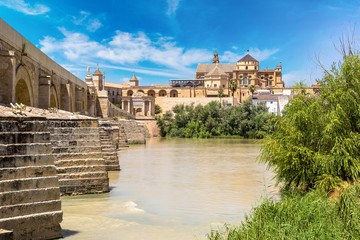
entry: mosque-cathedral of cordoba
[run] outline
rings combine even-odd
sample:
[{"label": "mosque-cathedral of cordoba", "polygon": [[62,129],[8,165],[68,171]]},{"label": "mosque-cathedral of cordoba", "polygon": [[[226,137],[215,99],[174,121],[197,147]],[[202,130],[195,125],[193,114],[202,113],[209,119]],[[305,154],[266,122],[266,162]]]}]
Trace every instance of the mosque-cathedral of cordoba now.
[{"label": "mosque-cathedral of cordoba", "polygon": [[170,84],[154,84],[150,86],[140,86],[139,81],[134,74],[128,82],[121,84],[109,83],[105,82],[105,88],[108,92],[109,100],[114,104],[120,104],[124,110],[134,115],[142,115],[144,116],[153,115],[153,111],[147,111],[153,107],[152,101],[148,100],[143,108],[137,99],[143,96],[151,97],[155,98],[155,104],[158,104],[165,112],[177,104],[205,104],[214,100],[218,100],[218,91],[223,88],[224,99],[228,104],[232,104],[232,97],[233,93],[230,90],[230,81],[236,81],[238,85],[238,89],[234,92],[235,96],[235,105],[244,102],[252,94],[248,87],[253,84],[258,92],[266,92],[281,95],[286,91],[291,89],[285,88],[282,79],[282,69],[281,62],[274,70],[268,69],[260,70],[259,62],[249,54],[243,57],[235,63],[220,63],[218,53],[215,51],[212,63],[208,64],[198,64],[194,79],[188,79],[170,80]]}]

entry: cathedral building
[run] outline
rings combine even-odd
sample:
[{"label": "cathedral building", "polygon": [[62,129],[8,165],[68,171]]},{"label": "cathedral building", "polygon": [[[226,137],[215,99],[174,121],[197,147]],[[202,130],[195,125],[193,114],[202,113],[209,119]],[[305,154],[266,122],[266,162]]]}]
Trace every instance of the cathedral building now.
[{"label": "cathedral building", "polygon": [[[235,63],[221,63],[217,52],[215,51],[212,63],[202,63],[198,64],[194,79],[172,79],[169,84],[154,84],[150,86],[143,86],[139,84],[139,80],[134,74],[128,82],[119,84],[105,82],[105,89],[108,93],[109,99],[112,103],[121,105],[122,109],[132,113],[136,112],[148,114],[149,111],[153,115],[153,108],[155,104],[159,105],[164,111],[169,110],[177,104],[206,104],[211,101],[218,100],[218,93],[221,88],[224,95],[222,99],[229,105],[235,104],[240,104],[253,95],[249,87],[253,85],[256,91],[266,91],[273,94],[281,94],[285,88],[282,78],[282,68],[281,63],[273,69],[260,69],[260,62],[250,55],[249,52]],[[131,101],[133,95],[137,95],[134,107],[142,96],[145,102],[143,109],[134,109]],[[236,80],[238,88],[234,93],[230,89],[230,83]]]}]

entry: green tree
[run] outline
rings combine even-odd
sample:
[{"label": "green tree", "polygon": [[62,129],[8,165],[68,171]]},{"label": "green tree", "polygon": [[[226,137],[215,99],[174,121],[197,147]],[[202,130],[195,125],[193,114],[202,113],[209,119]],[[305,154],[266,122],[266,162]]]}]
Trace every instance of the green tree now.
[{"label": "green tree", "polygon": [[251,85],[250,84],[249,89],[253,96],[254,91],[255,93],[256,87],[254,85]]},{"label": "green tree", "polygon": [[218,94],[217,94],[220,99],[220,103],[222,103],[221,99],[224,97],[224,93],[223,89],[219,89],[218,92]]},{"label": "green tree", "polygon": [[235,105],[234,96],[235,98],[235,93],[237,89],[238,85],[236,81],[231,81],[230,86],[229,86],[231,93],[232,91],[233,99],[233,105]]},{"label": "green tree", "polygon": [[267,140],[263,146],[259,160],[266,163],[273,167],[278,181],[287,189],[299,189],[305,191],[314,188],[319,188],[325,190],[331,190],[343,181],[356,181],[360,173],[360,62],[359,56],[350,56],[341,64],[332,66],[331,74],[326,74],[321,81],[321,90],[318,95],[309,95],[300,88],[300,93],[285,108],[284,116],[277,119],[275,132]]},{"label": "green tree", "polygon": [[161,107],[157,104],[155,104],[155,114],[158,115],[156,114],[161,114],[162,112],[162,111]]}]

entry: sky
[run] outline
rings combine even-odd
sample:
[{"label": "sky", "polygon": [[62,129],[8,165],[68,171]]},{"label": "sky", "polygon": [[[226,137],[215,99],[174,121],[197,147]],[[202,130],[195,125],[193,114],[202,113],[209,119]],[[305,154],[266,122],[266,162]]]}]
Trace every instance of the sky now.
[{"label": "sky", "polygon": [[273,69],[282,61],[283,77],[286,86],[291,86],[297,81],[303,80],[309,85],[315,83],[317,79],[322,77],[322,70],[319,65],[317,59],[328,68],[335,62],[339,61],[341,57],[334,47],[338,45],[340,36],[352,30],[360,20],[360,0],[284,0],[262,1],[224,0],[220,1],[210,0],[104,0],[100,1],[66,0],[49,1],[43,0],[0,0],[0,17],[32,43],[65,68],[81,79],[85,79],[88,64],[92,73],[98,64],[101,71],[105,71],[106,82],[121,83],[128,81],[134,72],[140,81],[140,85],[165,84],[171,79],[194,79],[197,63],[211,63],[215,49],[219,54],[220,63],[234,63],[249,51],[251,55],[260,61],[260,69],[268,68]]}]

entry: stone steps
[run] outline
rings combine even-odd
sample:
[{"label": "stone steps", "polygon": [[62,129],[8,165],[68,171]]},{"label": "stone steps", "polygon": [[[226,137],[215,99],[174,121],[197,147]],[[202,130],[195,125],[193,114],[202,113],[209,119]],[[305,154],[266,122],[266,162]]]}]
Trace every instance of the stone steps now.
[{"label": "stone steps", "polygon": [[94,119],[83,121],[84,120],[63,121],[65,122],[57,121],[54,123],[50,123],[51,142],[53,145],[52,152],[55,157],[55,163],[57,170],[57,174],[59,178],[59,182],[60,190],[62,195],[71,195],[108,192],[109,190],[109,182],[104,160],[101,149],[101,142],[99,134],[98,121]]},{"label": "stone steps", "polygon": [[[64,153],[80,153],[95,152],[100,149],[100,146],[74,146],[72,147],[53,147],[52,150],[53,154]],[[1,153],[1,149],[0,147],[0,151]],[[1,144],[0,146],[1,148]]]},{"label": "stone steps", "polygon": [[58,177],[56,176],[50,176],[46,177],[28,178],[21,179],[18,179],[4,180],[0,182],[0,193],[3,192],[9,192],[21,190],[28,190],[41,188],[56,187],[58,186]]},{"label": "stone steps", "polygon": [[60,223],[62,220],[59,183],[52,153],[52,145],[50,142],[50,132],[48,131],[46,119],[41,117],[0,117],[0,229],[5,229],[13,231],[14,239],[48,239],[61,237],[61,230]]},{"label": "stone steps", "polygon": [[51,136],[51,140],[54,141],[61,141],[65,138],[69,141],[75,141],[73,140],[79,141],[83,140],[84,141],[99,141],[99,135],[97,134],[86,134],[88,135],[82,134],[70,134],[72,135],[66,134],[52,134]]},{"label": "stone steps", "polygon": [[52,155],[46,154],[35,154],[33,155],[27,155],[7,156],[0,156],[0,168],[15,168],[31,166],[38,166],[49,165],[54,164],[54,159]]},{"label": "stone steps", "polygon": [[8,180],[17,179],[30,178],[41,177],[56,176],[56,169],[54,165],[43,165],[41,166],[31,166],[12,168],[0,168],[0,181],[4,181]]},{"label": "stone steps", "polygon": [[19,121],[9,120],[0,120],[0,132],[15,132],[13,133],[20,132],[46,132],[47,130],[47,126],[43,120],[41,121],[37,121],[25,120],[19,119]]},{"label": "stone steps", "polygon": [[54,200],[59,199],[60,193],[59,188],[57,185],[56,187],[52,187],[35,189],[29,189],[16,191],[6,192],[0,192],[0,197],[2,202],[1,206],[12,205],[43,201]]},{"label": "stone steps", "polygon": [[32,132],[1,132],[0,137],[0,144],[10,144],[29,143],[35,143],[33,142],[40,143],[48,143],[50,138],[50,133],[48,132],[40,132],[36,133]]},{"label": "stone steps", "polygon": [[88,159],[92,159],[96,158],[101,159],[102,157],[101,148],[100,150],[95,152],[77,153],[63,153],[57,154],[57,157],[55,161],[56,162],[64,160],[75,160]]},{"label": "stone steps", "polygon": [[104,178],[108,176],[107,173],[108,172],[102,171],[101,172],[81,173],[75,173],[67,174],[69,173],[63,174],[58,174],[59,178],[59,182],[63,182],[63,181],[71,179],[72,180],[80,179],[84,178],[85,179],[94,178],[98,179],[99,178]]},{"label": "stone steps", "polygon": [[29,215],[37,213],[45,212],[56,211],[61,208],[61,201],[62,200],[59,199],[55,200],[45,201],[41,202],[37,202],[22,204],[4,206],[0,206],[0,214],[3,218],[7,218],[16,217],[22,215]]},{"label": "stone steps", "polygon": [[62,167],[57,167],[57,172],[58,174],[62,174],[67,173],[67,174],[78,173],[91,172],[95,172],[106,171],[106,169],[105,165],[97,165],[95,166],[80,166]]},{"label": "stone steps", "polygon": [[87,139],[83,139],[85,140],[81,140],[75,141],[77,140],[61,141],[63,140],[55,141],[51,141],[53,147],[89,147],[100,146],[100,144],[101,144],[99,139],[93,140]]},{"label": "stone steps", "polygon": [[52,149],[52,147],[50,143],[31,143],[27,144],[0,144],[0,155],[4,155],[2,156],[9,155],[15,156],[18,155],[34,155],[39,153],[39,152],[43,154],[51,153]]},{"label": "stone steps", "polygon": [[[61,232],[61,228],[59,223],[62,221],[62,211],[54,211],[38,213],[29,215],[19,216],[10,218],[0,219],[0,228],[7,229],[14,229],[14,239],[53,239],[62,237]],[[22,228],[22,231],[17,230]]]},{"label": "stone steps", "polygon": [[99,132],[101,143],[101,147],[103,158],[105,159],[106,167],[107,165],[106,170],[109,171],[118,171],[120,170],[120,166],[118,157],[116,149],[113,140],[116,137],[114,131],[118,131],[117,127],[112,128],[112,125],[110,121],[105,120],[101,120],[99,121],[100,129],[99,127]]},{"label": "stone steps", "polygon": [[81,166],[103,166],[104,164],[104,159],[73,159],[71,160],[65,160],[55,161],[55,164],[59,167],[57,168],[64,167]]}]

